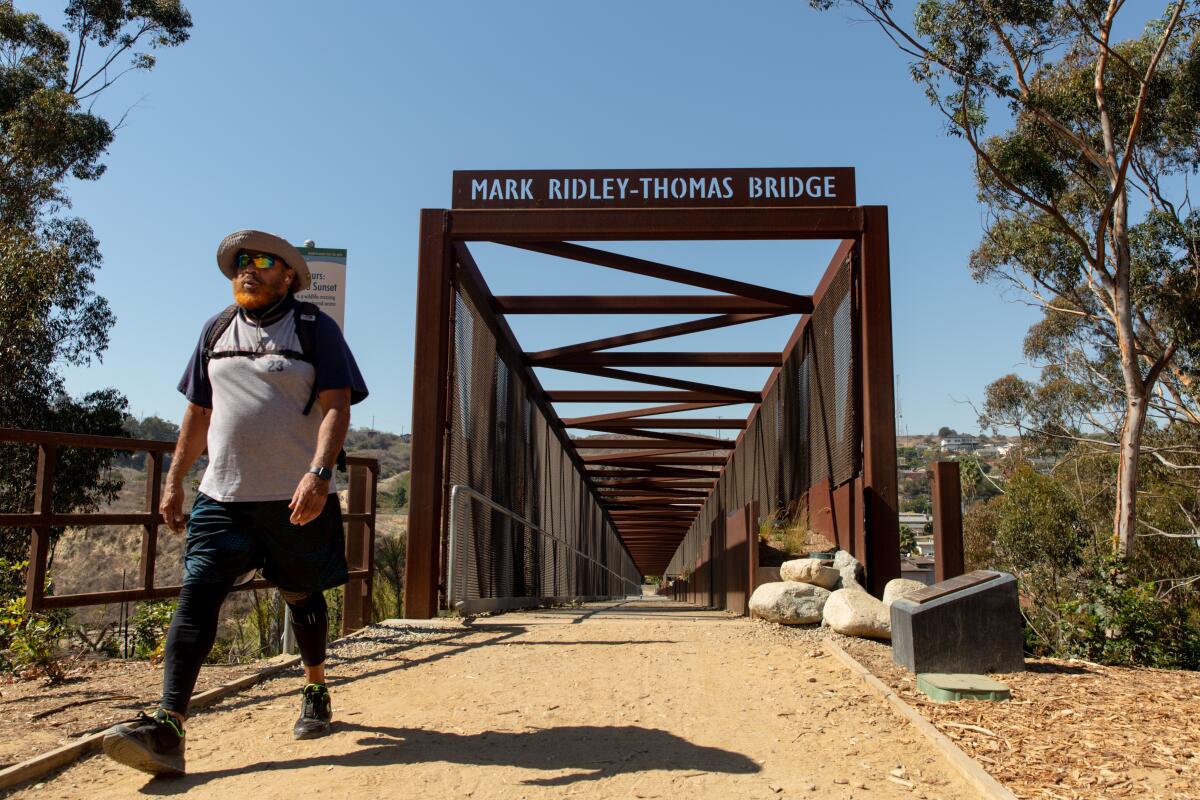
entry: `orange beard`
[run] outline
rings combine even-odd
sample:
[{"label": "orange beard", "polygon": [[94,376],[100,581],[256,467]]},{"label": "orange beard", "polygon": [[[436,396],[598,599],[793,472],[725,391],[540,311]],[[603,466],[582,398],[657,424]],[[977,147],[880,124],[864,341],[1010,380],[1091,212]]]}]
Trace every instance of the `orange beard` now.
[{"label": "orange beard", "polygon": [[260,284],[255,290],[248,290],[234,282],[234,297],[238,305],[249,310],[256,310],[267,308],[280,300],[282,296],[275,293],[270,286]]}]

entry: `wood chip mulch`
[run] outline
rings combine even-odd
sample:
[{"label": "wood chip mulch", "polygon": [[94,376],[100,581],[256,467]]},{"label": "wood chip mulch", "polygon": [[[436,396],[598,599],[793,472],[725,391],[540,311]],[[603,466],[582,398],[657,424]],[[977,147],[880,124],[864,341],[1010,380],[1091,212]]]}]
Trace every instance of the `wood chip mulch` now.
[{"label": "wood chip mulch", "polygon": [[1027,672],[991,676],[1010,685],[1013,699],[1004,702],[964,701],[938,704],[917,690],[915,676],[893,663],[890,645],[835,636],[839,644],[1021,799],[1096,800],[1103,798],[1159,798],[1177,800],[1200,798],[1200,672],[1109,667],[1076,660],[1026,659]]}]

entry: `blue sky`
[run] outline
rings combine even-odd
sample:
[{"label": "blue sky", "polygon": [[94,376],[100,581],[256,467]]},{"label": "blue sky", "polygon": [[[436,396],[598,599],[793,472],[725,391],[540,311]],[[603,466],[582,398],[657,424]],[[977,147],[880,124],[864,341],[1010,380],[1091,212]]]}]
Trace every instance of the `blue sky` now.
[{"label": "blue sky", "polygon": [[[231,230],[253,227],[350,251],[346,332],[372,393],[355,411],[354,424],[398,432],[410,430],[418,211],[448,205],[454,169],[855,166],[859,202],[890,206],[895,356],[905,428],[916,434],[947,425],[972,432],[986,384],[1022,366],[1021,340],[1035,313],[992,287],[973,284],[964,265],[983,228],[965,145],[944,135],[942,123],[908,78],[904,60],[875,28],[837,11],[817,13],[801,2],[550,2],[464,2],[440,3],[192,2],[195,29],[184,47],[161,52],[154,72],[128,75],[102,99],[99,109],[113,117],[133,107],[108,156],[101,181],[73,186],[74,211],[95,226],[106,259],[95,288],[108,299],[118,319],[104,363],[66,373],[72,393],[116,385],[128,395],[133,413],[180,419],[184,402],[174,388],[204,320],[230,302],[229,287],[214,265],[216,243]],[[802,292],[813,289],[834,246],[826,243],[613,244],[615,249]],[[635,277],[480,245],[476,257],[497,294],[601,289],[608,293],[687,291]],[[529,349],[660,323],[654,317],[613,320],[515,319],[516,334]],[[643,348],[672,349],[703,343],[730,350],[779,350],[791,324],[766,324]],[[718,379],[757,388],[766,371],[740,370]],[[587,385],[559,373],[542,378],[548,389]],[[18,3],[55,20],[60,3]]]}]

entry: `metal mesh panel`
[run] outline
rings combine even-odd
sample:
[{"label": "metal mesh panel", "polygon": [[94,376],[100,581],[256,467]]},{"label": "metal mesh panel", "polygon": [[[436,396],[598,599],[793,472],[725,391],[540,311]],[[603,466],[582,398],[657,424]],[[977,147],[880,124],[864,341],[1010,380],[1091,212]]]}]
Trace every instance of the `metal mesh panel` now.
[{"label": "metal mesh panel", "polygon": [[847,258],[840,266],[811,315],[802,338],[787,359],[733,453],[712,494],[693,523],[668,567],[668,574],[679,575],[695,564],[715,526],[719,527],[724,516],[756,500],[761,514],[772,515],[786,509],[817,482],[827,479],[837,487],[859,474],[861,445],[855,375],[855,322],[853,258]]},{"label": "metal mesh panel", "polygon": [[454,601],[623,596],[640,584],[641,576],[615,530],[541,409],[532,400],[521,373],[499,355],[493,334],[468,296],[456,293],[454,315],[454,364],[450,379],[450,430],[448,434],[447,472],[451,487],[467,487],[452,493],[448,518],[448,587]]}]

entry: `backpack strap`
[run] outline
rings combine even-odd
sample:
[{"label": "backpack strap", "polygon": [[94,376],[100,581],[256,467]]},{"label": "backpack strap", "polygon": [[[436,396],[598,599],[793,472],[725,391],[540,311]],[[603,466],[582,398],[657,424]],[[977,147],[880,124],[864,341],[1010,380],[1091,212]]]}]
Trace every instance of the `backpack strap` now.
[{"label": "backpack strap", "polygon": [[202,354],[204,372],[207,376],[208,363],[213,357],[213,351],[220,338],[229,327],[238,312],[239,308],[236,303],[225,308],[216,318],[206,334],[205,343]]},{"label": "backpack strap", "polygon": [[297,338],[305,360],[314,365],[314,379],[309,397],[303,411],[303,415],[308,415],[311,411],[317,397],[316,381],[317,355],[316,341],[319,310],[315,304],[308,302],[297,302],[294,311],[294,325]]},{"label": "backpack strap", "polygon": [[[294,320],[295,332],[305,359],[314,365],[314,381],[303,414],[308,415],[311,411],[317,398],[316,380],[317,356],[318,351],[316,346],[319,309],[314,303],[304,301],[297,303],[294,312]],[[346,453],[344,447],[338,453],[336,466],[338,470],[345,472],[347,468],[346,461]]]}]

